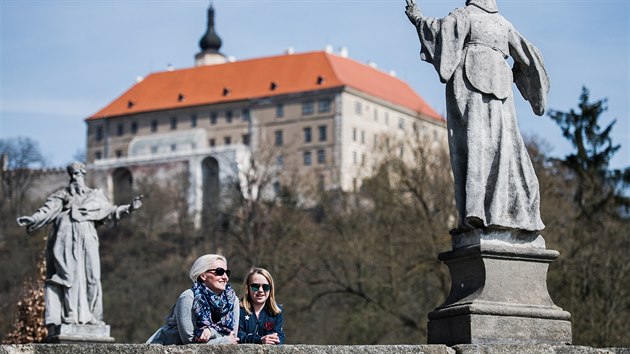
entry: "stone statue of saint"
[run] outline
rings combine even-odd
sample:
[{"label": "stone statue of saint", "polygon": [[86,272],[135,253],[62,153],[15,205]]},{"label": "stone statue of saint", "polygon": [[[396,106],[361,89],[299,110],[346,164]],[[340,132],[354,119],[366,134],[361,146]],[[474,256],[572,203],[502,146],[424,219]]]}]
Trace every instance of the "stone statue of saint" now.
[{"label": "stone statue of saint", "polygon": [[131,204],[118,206],[112,205],[100,189],[92,189],[85,186],[84,177],[86,172],[84,164],[76,162],[66,167],[70,178],[69,185],[49,196],[44,205],[31,216],[22,216],[17,219],[18,225],[27,227],[27,231],[31,232],[48,224],[53,225],[47,244],[46,255],[47,272],[45,287],[45,323],[47,327],[65,324],[80,324],[103,325],[102,310],[102,294],[100,270],[99,242],[95,226],[103,222],[110,226],[142,205],[141,196],[134,198]]},{"label": "stone statue of saint", "polygon": [[[417,30],[421,45],[421,59],[433,64],[439,75],[441,82],[446,84],[447,124],[449,135],[449,148],[455,183],[456,203],[459,215],[458,226],[452,233],[457,234],[476,229],[538,231],[544,229],[539,210],[539,190],[537,178],[518,127],[515,111],[512,85],[514,81],[522,96],[530,103],[535,114],[542,115],[545,109],[549,82],[539,50],[518,33],[511,23],[499,14],[495,0],[466,0],[466,7],[458,8],[442,19],[424,17],[413,0],[406,0],[406,14]],[[512,56],[514,64],[511,69],[505,60]]]}]

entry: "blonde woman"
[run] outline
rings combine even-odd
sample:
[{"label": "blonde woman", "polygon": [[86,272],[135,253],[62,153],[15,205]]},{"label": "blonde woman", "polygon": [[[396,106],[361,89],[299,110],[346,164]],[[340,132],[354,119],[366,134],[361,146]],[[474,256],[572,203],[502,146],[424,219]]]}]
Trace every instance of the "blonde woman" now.
[{"label": "blonde woman", "polygon": [[268,271],[262,268],[252,268],[247,276],[243,285],[243,297],[241,303],[238,337],[240,343],[275,344],[283,344],[285,340],[285,334],[283,330],[283,310],[276,302],[274,288],[275,288],[272,276]]},{"label": "blonde woman", "polygon": [[222,255],[208,254],[201,257],[195,261],[190,271],[189,276],[193,283],[191,288],[182,293],[166,319],[166,324],[156,331],[147,342],[147,344],[183,344],[196,343],[219,344],[238,344],[237,332],[239,327],[239,301],[234,291],[228,282],[231,271],[227,267],[226,259]]}]

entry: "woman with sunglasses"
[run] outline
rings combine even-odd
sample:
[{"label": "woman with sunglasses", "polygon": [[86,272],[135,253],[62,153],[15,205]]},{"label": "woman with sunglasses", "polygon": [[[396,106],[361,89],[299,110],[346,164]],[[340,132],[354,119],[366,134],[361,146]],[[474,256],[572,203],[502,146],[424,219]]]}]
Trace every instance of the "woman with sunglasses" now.
[{"label": "woman with sunglasses", "polygon": [[236,344],[239,340],[237,336],[239,325],[239,301],[234,291],[228,283],[230,271],[227,267],[226,259],[221,255],[209,254],[201,257],[194,262],[189,275],[193,283],[191,288],[183,292],[167,317],[166,322],[147,342],[147,344],[182,344],[197,343],[220,344]]},{"label": "woman with sunglasses", "polygon": [[243,296],[241,304],[238,337],[240,343],[275,344],[283,344],[285,339],[285,334],[283,330],[283,317],[282,308],[275,302],[274,284],[273,279],[268,271],[262,268],[252,268],[247,276],[243,285]]}]

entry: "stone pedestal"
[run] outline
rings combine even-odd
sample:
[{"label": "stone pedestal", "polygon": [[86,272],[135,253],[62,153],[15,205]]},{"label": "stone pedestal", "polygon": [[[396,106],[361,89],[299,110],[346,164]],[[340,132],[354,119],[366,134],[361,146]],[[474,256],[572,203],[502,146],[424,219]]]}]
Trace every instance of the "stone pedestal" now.
[{"label": "stone pedestal", "polygon": [[110,336],[110,326],[105,324],[101,325],[69,324],[63,324],[48,326],[48,335],[46,339],[46,343],[110,343],[114,342],[114,338]]},{"label": "stone pedestal", "polygon": [[453,236],[453,251],[440,254],[439,259],[448,265],[452,280],[450,293],[445,303],[429,314],[428,337],[428,344],[445,344],[450,346],[458,344],[570,344],[572,340],[570,314],[554,304],[547,290],[546,281],[548,265],[560,255],[557,251],[545,249],[544,240],[537,234],[515,234],[509,231],[487,232],[476,230],[466,234]]}]

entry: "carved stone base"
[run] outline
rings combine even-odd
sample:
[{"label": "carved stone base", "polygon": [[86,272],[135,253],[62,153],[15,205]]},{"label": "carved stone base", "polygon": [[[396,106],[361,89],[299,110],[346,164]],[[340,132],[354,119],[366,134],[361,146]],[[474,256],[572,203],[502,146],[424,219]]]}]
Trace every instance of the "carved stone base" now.
[{"label": "carved stone base", "polygon": [[46,339],[46,343],[110,343],[114,342],[114,338],[110,336],[110,325],[95,325],[73,324],[63,324],[59,325],[48,325],[48,335]]},{"label": "carved stone base", "polygon": [[554,304],[549,295],[546,284],[548,265],[560,255],[557,251],[544,249],[544,241],[534,237],[537,242],[512,244],[507,234],[491,240],[476,236],[477,242],[466,242],[465,246],[440,254],[439,259],[448,265],[452,281],[450,293],[445,303],[429,314],[428,337],[428,344],[445,344],[450,346],[458,344],[570,344],[572,340],[570,314]]}]

